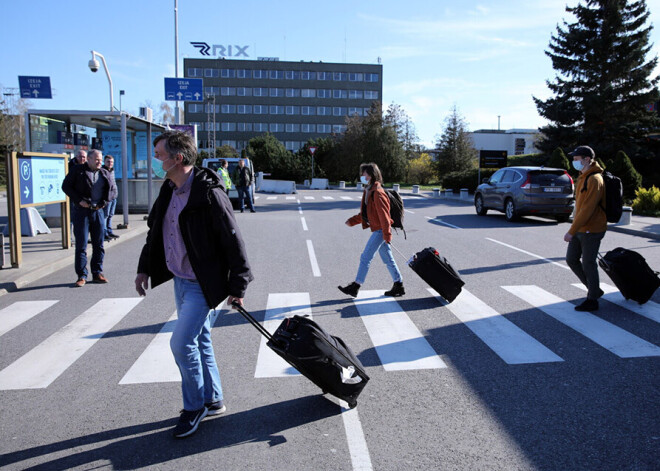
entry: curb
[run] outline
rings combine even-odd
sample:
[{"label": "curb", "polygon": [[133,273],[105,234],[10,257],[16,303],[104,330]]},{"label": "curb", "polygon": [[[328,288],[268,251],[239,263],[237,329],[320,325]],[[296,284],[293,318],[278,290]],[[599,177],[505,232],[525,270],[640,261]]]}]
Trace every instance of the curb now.
[{"label": "curb", "polygon": [[625,227],[612,225],[608,227],[608,231],[623,233],[636,236],[643,237],[656,240],[660,240],[660,234],[655,234],[657,233],[642,231],[644,230],[630,229]]}]

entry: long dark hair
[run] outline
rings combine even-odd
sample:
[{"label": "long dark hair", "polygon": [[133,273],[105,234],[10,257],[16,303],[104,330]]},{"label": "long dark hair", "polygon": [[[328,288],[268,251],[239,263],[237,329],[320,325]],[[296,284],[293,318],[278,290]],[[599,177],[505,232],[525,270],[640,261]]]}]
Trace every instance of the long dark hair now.
[{"label": "long dark hair", "polygon": [[381,172],[378,167],[376,163],[370,162],[372,163],[362,163],[360,166],[360,175],[365,172],[370,176],[370,184],[372,185],[376,181],[383,185],[383,181]]}]

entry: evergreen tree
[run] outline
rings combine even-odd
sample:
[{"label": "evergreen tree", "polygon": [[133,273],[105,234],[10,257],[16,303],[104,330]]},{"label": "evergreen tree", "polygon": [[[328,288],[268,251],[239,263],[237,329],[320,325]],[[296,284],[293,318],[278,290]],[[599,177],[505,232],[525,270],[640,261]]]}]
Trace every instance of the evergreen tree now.
[{"label": "evergreen tree", "polygon": [[658,100],[657,77],[652,77],[658,59],[645,60],[651,48],[649,38],[652,27],[648,25],[649,13],[644,0],[586,0],[585,4],[565,8],[577,18],[574,23],[563,22],[552,36],[547,52],[557,73],[555,80],[546,82],[554,96],[544,101],[534,97],[539,114],[549,120],[550,124],[541,129],[544,136],[539,144],[542,151],[549,152],[556,147],[571,148],[582,144],[591,145],[599,156],[610,157],[619,149],[625,149],[631,154],[647,157],[648,152],[644,150],[646,135],[660,124],[656,114],[649,106]]},{"label": "evergreen tree", "polygon": [[468,133],[468,126],[466,122],[459,112],[455,104],[450,111],[450,115],[445,118],[445,123],[443,132],[436,144],[439,153],[436,165],[438,174],[441,176],[446,173],[465,170],[475,167],[476,163],[477,154],[472,141]]},{"label": "evergreen tree", "polygon": [[547,164],[548,167],[557,168],[563,169],[568,171],[572,168],[568,158],[560,147],[558,147],[553,151],[552,155],[548,161]]},{"label": "evergreen tree", "polygon": [[619,151],[614,159],[608,167],[608,171],[620,178],[622,180],[624,195],[624,199],[630,201],[634,199],[636,190],[642,186],[642,175],[638,172],[637,172],[629,158],[623,151]]}]

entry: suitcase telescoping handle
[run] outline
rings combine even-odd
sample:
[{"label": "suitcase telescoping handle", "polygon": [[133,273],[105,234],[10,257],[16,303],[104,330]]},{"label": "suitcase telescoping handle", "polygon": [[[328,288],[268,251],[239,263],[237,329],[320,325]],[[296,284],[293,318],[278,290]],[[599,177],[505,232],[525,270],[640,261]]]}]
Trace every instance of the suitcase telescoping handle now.
[{"label": "suitcase telescoping handle", "polygon": [[232,304],[233,307],[238,310],[239,313],[246,319],[265,337],[270,341],[273,338],[270,332],[263,327],[252,315],[239,304],[235,300]]}]

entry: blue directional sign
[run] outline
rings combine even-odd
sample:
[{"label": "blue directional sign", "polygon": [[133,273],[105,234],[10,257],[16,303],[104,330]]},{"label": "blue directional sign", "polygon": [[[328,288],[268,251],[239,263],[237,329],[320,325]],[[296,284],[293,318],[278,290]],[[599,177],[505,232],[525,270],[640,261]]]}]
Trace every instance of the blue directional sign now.
[{"label": "blue directional sign", "polygon": [[21,98],[32,99],[51,99],[52,97],[50,77],[30,76],[19,76],[19,85]]},{"label": "blue directional sign", "polygon": [[204,101],[203,84],[203,79],[181,78],[165,78],[165,100],[172,101]]},{"label": "blue directional sign", "polygon": [[18,162],[20,201],[21,206],[37,204],[47,204],[66,201],[66,197],[61,188],[62,182],[66,174],[65,165],[66,159],[59,157],[26,157],[25,154],[19,154]]}]

